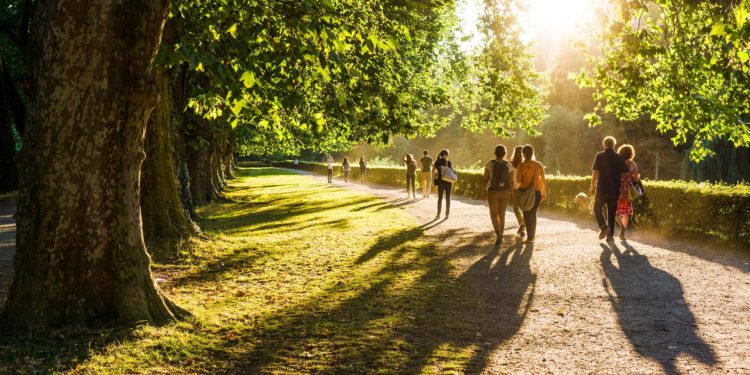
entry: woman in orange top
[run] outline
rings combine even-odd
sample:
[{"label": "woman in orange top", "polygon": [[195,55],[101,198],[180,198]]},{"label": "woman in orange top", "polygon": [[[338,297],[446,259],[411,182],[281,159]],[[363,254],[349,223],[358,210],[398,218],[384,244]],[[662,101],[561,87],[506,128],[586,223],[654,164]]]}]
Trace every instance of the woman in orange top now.
[{"label": "woman in orange top", "polygon": [[544,166],[534,158],[534,151],[532,145],[525,145],[522,150],[524,160],[518,165],[516,176],[520,189],[524,190],[530,188],[534,189],[534,203],[531,210],[522,212],[528,236],[525,243],[533,243],[535,238],[537,219],[537,210],[541,202],[546,199],[547,187],[544,172]]}]

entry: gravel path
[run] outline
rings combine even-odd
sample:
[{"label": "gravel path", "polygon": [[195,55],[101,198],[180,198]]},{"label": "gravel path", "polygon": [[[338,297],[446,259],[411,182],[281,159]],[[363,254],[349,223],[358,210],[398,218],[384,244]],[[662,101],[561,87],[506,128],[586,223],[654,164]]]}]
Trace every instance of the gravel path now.
[{"label": "gravel path", "polygon": [[8,289],[12,280],[13,272],[13,258],[15,251],[15,221],[12,216],[15,212],[15,201],[10,200],[0,201],[0,305],[5,301]]},{"label": "gravel path", "polygon": [[[463,311],[477,319],[477,344],[486,351],[479,366],[487,373],[533,374],[550,373],[635,374],[684,373],[750,374],[750,249],[734,249],[723,243],[664,238],[658,233],[633,233],[632,239],[609,246],[597,239],[598,230],[592,220],[574,219],[557,213],[541,212],[538,224],[537,242],[533,245],[513,245],[517,223],[511,211],[506,214],[506,244],[496,251],[493,245],[494,235],[485,202],[454,197],[450,220],[434,220],[436,199],[405,200],[405,191],[381,186],[344,185],[338,178],[335,185],[369,193],[391,202],[415,217],[425,228],[428,239],[455,250],[455,279],[480,290],[478,294],[486,311]],[[324,182],[326,177],[311,176]]]}]

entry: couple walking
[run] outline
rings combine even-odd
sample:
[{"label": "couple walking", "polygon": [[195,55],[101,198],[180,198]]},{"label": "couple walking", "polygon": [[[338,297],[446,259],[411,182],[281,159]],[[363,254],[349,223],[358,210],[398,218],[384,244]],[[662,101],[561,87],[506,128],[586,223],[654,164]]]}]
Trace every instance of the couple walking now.
[{"label": "couple walking", "polygon": [[[637,165],[633,160],[635,156],[635,150],[633,146],[627,144],[623,145],[615,152],[616,141],[614,137],[609,136],[604,138],[602,145],[604,150],[596,155],[592,168],[593,172],[590,189],[590,193],[595,193],[594,205],[593,209],[595,218],[600,229],[599,239],[604,239],[608,242],[614,242],[615,221],[620,227],[618,238],[625,241],[625,234],[630,216],[634,216],[633,201],[643,194],[643,187],[640,181]],[[603,211],[606,206],[606,221]]]},{"label": "couple walking", "polygon": [[419,161],[419,165],[412,154],[405,154],[403,160],[406,166],[406,184],[407,198],[410,197],[416,198],[416,174],[418,167],[421,169],[420,190],[421,188],[423,198],[430,198],[432,186],[433,164],[433,158],[429,154],[428,150],[423,150],[423,157]]},{"label": "couple walking", "polygon": [[519,224],[518,236],[523,237],[528,234],[525,243],[533,243],[535,239],[537,219],[537,211],[541,202],[546,199],[547,190],[543,164],[535,160],[533,147],[529,145],[515,147],[510,163],[506,158],[507,151],[504,145],[497,145],[494,151],[495,159],[488,162],[485,168],[483,178],[483,199],[488,201],[491,219],[496,235],[495,245],[501,245],[505,224],[505,213],[508,203],[512,204],[516,218]]}]

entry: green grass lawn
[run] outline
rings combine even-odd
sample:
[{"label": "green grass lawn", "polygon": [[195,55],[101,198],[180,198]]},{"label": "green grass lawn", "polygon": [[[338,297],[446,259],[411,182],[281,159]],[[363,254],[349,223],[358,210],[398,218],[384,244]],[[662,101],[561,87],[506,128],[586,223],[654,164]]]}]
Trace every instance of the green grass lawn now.
[{"label": "green grass lawn", "polygon": [[25,372],[35,368],[38,372],[177,374],[210,373],[372,373],[460,372],[481,369],[491,348],[505,336],[496,331],[493,344],[477,338],[477,329],[485,331],[496,328],[484,318],[501,310],[474,315],[465,311],[479,311],[482,298],[475,285],[487,280],[470,278],[462,280],[453,275],[451,261],[456,248],[449,251],[424,242],[418,222],[402,211],[368,195],[339,188],[281,170],[269,169],[241,169],[226,191],[228,201],[202,207],[199,212],[205,238],[194,241],[191,253],[175,264],[154,265],[155,274],[168,280],[161,286],[181,306],[194,313],[194,318],[164,327],[141,327],[134,330],[57,331],[30,338],[0,339],[0,372]]}]

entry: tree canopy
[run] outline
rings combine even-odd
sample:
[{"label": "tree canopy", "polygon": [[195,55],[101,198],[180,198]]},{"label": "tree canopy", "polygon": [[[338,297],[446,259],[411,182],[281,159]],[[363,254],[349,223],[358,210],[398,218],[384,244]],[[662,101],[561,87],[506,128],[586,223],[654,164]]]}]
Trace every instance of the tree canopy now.
[{"label": "tree canopy", "polygon": [[[595,47],[589,51],[592,63],[591,69],[579,78],[581,84],[596,87],[597,113],[610,112],[624,120],[633,120],[646,113],[657,122],[657,129],[663,132],[674,131],[673,143],[690,143],[693,147],[691,157],[697,161],[712,153],[705,145],[710,142],[725,139],[737,146],[750,146],[750,34],[750,1],[706,1],[656,0],[650,1],[614,0],[609,3],[613,12],[603,17],[604,26]],[[593,125],[600,121],[596,114],[588,117]]]}]

